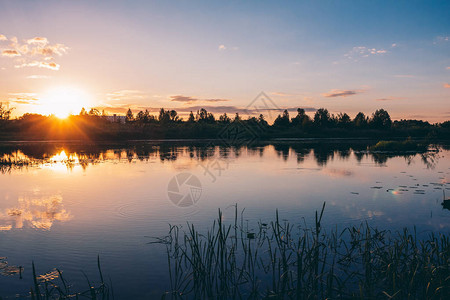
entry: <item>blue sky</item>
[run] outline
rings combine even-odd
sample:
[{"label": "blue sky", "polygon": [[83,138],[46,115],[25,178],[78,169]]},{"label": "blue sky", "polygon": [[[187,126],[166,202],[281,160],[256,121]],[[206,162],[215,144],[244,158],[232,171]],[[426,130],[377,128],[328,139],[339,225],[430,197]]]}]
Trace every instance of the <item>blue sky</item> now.
[{"label": "blue sky", "polygon": [[[146,108],[172,107],[188,111],[191,107],[204,106],[213,111],[223,111],[225,106],[232,113],[250,103],[262,90],[281,108],[307,107],[312,108],[327,107],[332,113],[347,112],[354,116],[359,110],[369,114],[378,108],[386,108],[394,118],[422,118],[433,122],[450,119],[450,17],[450,1],[150,1],[34,1],[0,1],[0,101],[9,103],[18,115],[27,112],[51,113],[51,106],[70,107],[76,110],[78,104],[63,102],[70,101],[119,113],[130,107],[135,111]],[[69,92],[77,96],[68,100],[63,99]]]}]

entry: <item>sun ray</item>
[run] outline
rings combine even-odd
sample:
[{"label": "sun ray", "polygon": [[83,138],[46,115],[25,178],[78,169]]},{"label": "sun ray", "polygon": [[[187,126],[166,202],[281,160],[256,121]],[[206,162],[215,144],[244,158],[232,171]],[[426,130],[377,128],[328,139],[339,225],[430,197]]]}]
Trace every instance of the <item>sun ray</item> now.
[{"label": "sun ray", "polygon": [[91,100],[88,94],[81,90],[75,88],[62,86],[62,87],[55,88],[48,91],[40,98],[40,102],[39,113],[49,115],[53,115],[59,118],[66,118],[72,114],[78,114],[83,107],[89,107],[91,104]]}]

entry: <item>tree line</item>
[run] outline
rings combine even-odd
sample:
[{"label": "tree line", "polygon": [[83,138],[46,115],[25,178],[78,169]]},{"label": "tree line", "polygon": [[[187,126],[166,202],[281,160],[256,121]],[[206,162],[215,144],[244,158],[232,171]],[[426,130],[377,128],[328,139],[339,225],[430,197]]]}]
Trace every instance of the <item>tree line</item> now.
[{"label": "tree line", "polygon": [[283,110],[270,125],[264,114],[243,117],[238,112],[231,116],[226,113],[217,116],[203,108],[195,112],[190,112],[185,120],[176,110],[161,108],[158,114],[151,114],[148,110],[140,111],[134,115],[130,108],[124,116],[109,116],[103,111],[93,108],[88,111],[84,107],[78,115],[72,115],[65,119],[59,119],[53,116],[45,116],[37,114],[27,113],[15,119],[11,119],[11,110],[0,104],[0,140],[30,140],[71,139],[106,140],[149,139],[177,139],[181,138],[198,139],[216,139],[228,134],[241,134],[249,140],[254,137],[261,139],[281,138],[348,137],[382,138],[397,137],[430,137],[442,139],[450,136],[450,121],[433,124],[420,120],[392,120],[388,112],[383,109],[378,109],[369,116],[360,111],[353,119],[346,113],[331,114],[326,108],[320,108],[310,116],[302,108],[298,108],[295,114],[291,116],[289,111]]},{"label": "tree line", "polygon": [[[191,111],[186,121],[181,118],[175,110],[166,110],[162,107],[157,116],[150,114],[148,110],[140,111],[135,115],[129,108],[125,117],[125,123],[145,124],[149,123],[158,124],[180,124],[184,123],[191,124],[228,124],[236,122],[242,122],[251,125],[258,125],[262,127],[282,128],[300,128],[306,130],[316,128],[336,128],[349,129],[353,128],[360,129],[389,129],[393,127],[428,127],[432,126],[429,122],[420,120],[407,120],[393,121],[387,111],[383,109],[378,109],[370,116],[366,116],[363,112],[359,112],[353,119],[346,113],[331,114],[326,108],[319,108],[311,118],[304,109],[298,108],[297,113],[294,117],[290,117],[288,110],[283,110],[270,126],[262,113],[258,117],[250,116],[246,118],[241,117],[239,113],[235,113],[234,117],[230,118],[227,113],[223,113],[217,119],[213,114],[202,108],[195,113]],[[440,124],[438,126],[449,127],[450,123],[447,121]]]}]

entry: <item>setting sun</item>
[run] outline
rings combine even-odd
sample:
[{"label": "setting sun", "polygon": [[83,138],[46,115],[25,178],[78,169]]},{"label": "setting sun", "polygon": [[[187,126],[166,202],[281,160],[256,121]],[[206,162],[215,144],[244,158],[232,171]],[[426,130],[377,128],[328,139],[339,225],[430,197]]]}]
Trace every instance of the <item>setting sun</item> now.
[{"label": "setting sun", "polygon": [[90,107],[90,98],[85,92],[75,88],[69,87],[57,87],[59,88],[52,89],[45,93],[40,100],[40,113],[45,114],[50,114],[54,115],[59,118],[65,118],[72,114],[78,114],[83,107]]}]

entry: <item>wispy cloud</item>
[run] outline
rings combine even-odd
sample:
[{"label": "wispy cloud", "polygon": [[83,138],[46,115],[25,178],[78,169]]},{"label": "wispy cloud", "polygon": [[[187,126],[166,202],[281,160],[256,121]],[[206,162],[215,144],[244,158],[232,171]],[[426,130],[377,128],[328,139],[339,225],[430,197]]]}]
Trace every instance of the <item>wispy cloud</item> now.
[{"label": "wispy cloud", "polygon": [[222,44],[218,46],[218,50],[221,51],[229,50],[233,50],[235,51],[239,49],[240,48],[236,46],[230,47],[229,47],[223,44]]},{"label": "wispy cloud", "polygon": [[188,96],[177,95],[175,96],[171,96],[170,99],[171,97],[170,101],[181,102],[187,103],[191,103],[197,101],[198,101],[198,99]]},{"label": "wispy cloud", "polygon": [[433,44],[438,44],[445,43],[450,41],[450,37],[448,36],[437,36],[434,41]]},{"label": "wispy cloud", "polygon": [[60,69],[60,65],[54,61],[55,56],[61,56],[67,53],[69,48],[63,44],[57,43],[51,45],[46,37],[36,37],[25,40],[21,43],[17,37],[12,37],[8,39],[5,35],[0,35],[0,40],[9,42],[8,46],[0,46],[0,50],[3,56],[15,58],[15,68],[34,67],[44,68],[56,71]]},{"label": "wispy cloud", "polygon": [[51,78],[51,76],[43,75],[30,75],[25,78],[30,79],[44,79]]},{"label": "wispy cloud", "polygon": [[322,96],[331,98],[334,97],[345,97],[352,96],[363,92],[360,90],[341,90],[333,89],[327,93],[323,93]]},{"label": "wispy cloud", "polygon": [[12,57],[21,56],[21,54],[16,50],[8,49],[6,50],[2,50],[2,56]]},{"label": "wispy cloud", "polygon": [[134,90],[124,89],[125,90],[121,90],[105,94],[108,101],[125,101],[129,103],[129,102],[137,100],[141,100],[148,96],[142,91],[138,90]]},{"label": "wispy cloud", "polygon": [[177,96],[170,96],[170,101],[186,103],[191,103],[200,101],[201,102],[226,102],[231,100],[218,98],[206,99],[202,99],[196,98],[189,96],[179,95],[175,95]]},{"label": "wispy cloud", "polygon": [[217,98],[215,99],[203,99],[200,101],[211,102],[226,102],[231,101],[227,99],[223,99]]},{"label": "wispy cloud", "polygon": [[8,101],[11,102],[19,104],[37,104],[38,99],[36,93],[11,93],[7,94],[9,95]]},{"label": "wispy cloud", "polygon": [[402,97],[387,97],[385,98],[379,98],[375,100],[378,101],[389,101],[398,100],[402,100],[406,98]]},{"label": "wispy cloud", "polygon": [[44,37],[35,37],[31,39],[28,39],[27,42],[28,44],[32,44],[47,45],[48,43],[48,39]]},{"label": "wispy cloud", "polygon": [[273,92],[269,94],[282,97],[284,97],[295,96],[293,95],[288,93],[280,92]]},{"label": "wispy cloud", "polygon": [[[353,61],[357,61],[363,58],[366,58],[370,56],[375,56],[382,55],[388,53],[388,51],[384,49],[368,48],[370,47],[360,46],[356,46],[358,47],[353,47],[350,51],[343,55],[346,57],[346,58]],[[396,44],[393,44],[392,47],[396,47]]]},{"label": "wispy cloud", "polygon": [[32,61],[32,62],[20,64],[21,65],[15,65],[15,68],[34,67],[44,68],[57,71],[58,70],[60,69],[60,65],[54,62],[38,61]]}]

